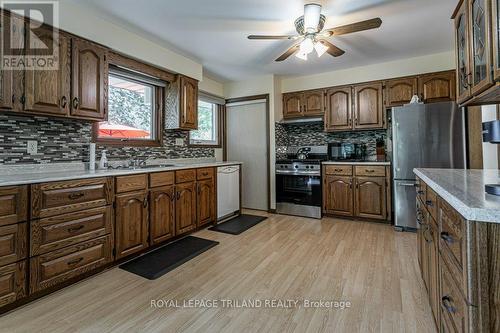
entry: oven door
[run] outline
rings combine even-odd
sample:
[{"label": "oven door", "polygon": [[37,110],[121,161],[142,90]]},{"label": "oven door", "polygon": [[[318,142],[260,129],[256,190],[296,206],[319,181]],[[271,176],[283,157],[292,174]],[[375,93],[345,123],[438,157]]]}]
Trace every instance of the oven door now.
[{"label": "oven door", "polygon": [[322,201],[321,180],[321,176],[299,175],[290,175],[276,174],[276,203],[289,203],[299,205],[321,207]]}]

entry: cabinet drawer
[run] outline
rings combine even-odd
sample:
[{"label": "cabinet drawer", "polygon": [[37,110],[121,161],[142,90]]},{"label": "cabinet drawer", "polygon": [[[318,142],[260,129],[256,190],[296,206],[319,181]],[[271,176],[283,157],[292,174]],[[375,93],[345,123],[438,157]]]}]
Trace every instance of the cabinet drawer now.
[{"label": "cabinet drawer", "polygon": [[441,275],[441,279],[440,307],[443,320],[447,319],[447,326],[453,326],[454,332],[467,332],[467,315],[469,311],[466,301],[460,287],[458,287],[452,276],[452,272],[446,262],[447,261],[440,259]]},{"label": "cabinet drawer", "polygon": [[374,165],[361,166],[357,165],[356,167],[355,165],[355,175],[358,176],[368,176],[385,177],[385,167],[383,166],[372,166]]},{"label": "cabinet drawer", "polygon": [[134,191],[143,190],[147,189],[148,183],[148,178],[147,174],[138,174],[140,175],[135,175],[116,177],[116,193],[121,193]]},{"label": "cabinet drawer", "polygon": [[105,206],[111,204],[113,195],[113,191],[112,178],[97,178],[95,179],[90,179],[60,182],[37,184],[32,185],[31,189],[32,193],[31,203],[32,207],[32,218],[42,218],[71,212],[85,210],[91,208]]},{"label": "cabinet drawer", "polygon": [[30,259],[30,293],[32,293],[54,286],[69,279],[73,278],[102,266],[110,262],[112,248],[110,235],[95,239],[89,241],[37,256]]},{"label": "cabinet drawer", "polygon": [[353,172],[352,166],[350,165],[326,165],[325,167],[325,171],[327,175],[335,175],[348,176],[352,176]]},{"label": "cabinet drawer", "polygon": [[27,222],[6,226],[0,227],[0,266],[13,263],[22,259],[25,259],[27,255]]},{"label": "cabinet drawer", "polygon": [[174,173],[173,171],[171,172],[167,172],[151,173],[149,176],[149,183],[150,187],[158,187],[170,185],[174,184],[175,179],[174,178]]},{"label": "cabinet drawer", "polygon": [[186,182],[195,181],[196,179],[196,169],[189,169],[187,170],[180,170],[175,172],[176,183],[182,183]]},{"label": "cabinet drawer", "polygon": [[434,219],[438,220],[438,197],[436,193],[429,187],[427,187],[426,190],[426,198],[424,202],[429,212]]},{"label": "cabinet drawer", "polygon": [[30,234],[31,244],[31,255],[33,256],[45,253],[105,235],[111,233],[112,229],[112,211],[111,206],[106,206],[79,212],[71,213],[32,221]]},{"label": "cabinet drawer", "polygon": [[28,207],[28,203],[27,186],[16,186],[14,187],[4,187],[0,188],[0,226],[22,222],[27,220]]},{"label": "cabinet drawer", "polygon": [[200,168],[198,169],[197,170],[197,178],[198,180],[209,179],[214,177],[214,168]]},{"label": "cabinet drawer", "polygon": [[0,307],[4,306],[26,296],[26,260],[20,262],[4,266],[0,266]]},{"label": "cabinet drawer", "polygon": [[465,253],[466,248],[465,229],[465,220],[447,203],[443,200],[439,199],[440,215],[440,247],[442,251],[447,251],[450,257],[452,262],[456,265],[460,272],[463,272],[464,263],[466,258]]}]

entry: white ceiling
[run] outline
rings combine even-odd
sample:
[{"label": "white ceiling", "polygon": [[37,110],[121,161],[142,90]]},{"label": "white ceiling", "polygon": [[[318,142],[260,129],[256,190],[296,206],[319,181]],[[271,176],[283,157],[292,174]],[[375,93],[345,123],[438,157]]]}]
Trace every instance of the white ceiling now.
[{"label": "white ceiling", "polygon": [[383,21],[382,28],[329,39],[347,52],[337,59],[327,55],[318,58],[312,55],[307,62],[292,57],[281,63],[274,63],[275,59],[291,45],[292,41],[251,41],[245,37],[250,34],[285,34],[294,33],[294,20],[303,13],[303,4],[313,1],[293,0],[150,0],[146,1],[128,0],[72,0],[94,10],[106,19],[200,62],[208,74],[221,80],[240,80],[263,74],[294,75],[312,74],[453,50],[454,35],[451,15],[458,0],[332,0],[314,1],[323,5],[323,14],[327,17],[325,29],[362,20],[380,17]]}]

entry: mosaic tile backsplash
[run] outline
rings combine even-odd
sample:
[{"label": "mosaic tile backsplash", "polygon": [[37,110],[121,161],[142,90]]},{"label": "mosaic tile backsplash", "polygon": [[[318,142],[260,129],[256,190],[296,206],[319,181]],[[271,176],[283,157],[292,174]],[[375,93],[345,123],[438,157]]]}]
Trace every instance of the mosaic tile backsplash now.
[{"label": "mosaic tile backsplash", "polygon": [[362,143],[367,145],[367,157],[373,160],[376,156],[376,143],[377,139],[382,139],[387,146],[387,130],[376,130],[352,132],[324,132],[324,123],[320,120],[319,122],[291,124],[275,123],[276,141],[276,149],[277,159],[286,157],[287,147],[306,146],[315,146],[326,145],[331,142],[343,142]]},{"label": "mosaic tile backsplash", "polygon": [[[20,163],[37,164],[57,162],[88,162],[88,148],[92,138],[92,124],[87,122],[54,118],[11,115],[0,115],[0,164],[15,164]],[[215,158],[214,148],[192,148],[187,146],[188,132],[182,131],[164,130],[162,147],[113,147],[97,146],[97,161],[103,149],[107,149],[107,155],[110,160],[116,159],[123,160],[133,158],[160,158],[164,159],[187,158]],[[34,155],[28,154],[26,150],[27,140],[36,140],[38,144],[38,153]],[[178,137],[184,139],[184,145],[175,147],[175,141]]]}]

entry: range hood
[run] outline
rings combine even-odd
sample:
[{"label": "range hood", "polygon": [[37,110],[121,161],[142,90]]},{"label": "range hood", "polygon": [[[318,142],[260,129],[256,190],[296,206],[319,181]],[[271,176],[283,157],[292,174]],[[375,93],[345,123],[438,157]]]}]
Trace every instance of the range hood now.
[{"label": "range hood", "polygon": [[306,117],[294,119],[283,119],[278,123],[287,124],[299,124],[306,123],[321,122],[323,121],[323,117],[321,116],[317,117]]}]

